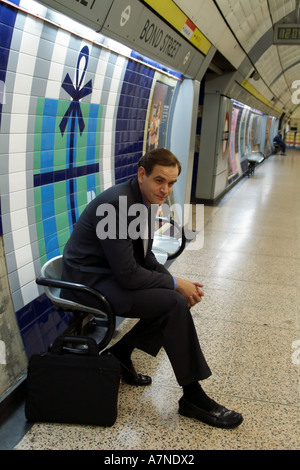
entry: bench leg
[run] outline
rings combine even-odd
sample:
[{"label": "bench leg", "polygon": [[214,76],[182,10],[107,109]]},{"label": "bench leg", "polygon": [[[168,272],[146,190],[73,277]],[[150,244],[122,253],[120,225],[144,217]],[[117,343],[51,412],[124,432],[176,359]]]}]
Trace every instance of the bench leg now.
[{"label": "bench leg", "polygon": [[254,174],[255,164],[256,163],[249,163],[248,170],[248,177],[249,177]]}]

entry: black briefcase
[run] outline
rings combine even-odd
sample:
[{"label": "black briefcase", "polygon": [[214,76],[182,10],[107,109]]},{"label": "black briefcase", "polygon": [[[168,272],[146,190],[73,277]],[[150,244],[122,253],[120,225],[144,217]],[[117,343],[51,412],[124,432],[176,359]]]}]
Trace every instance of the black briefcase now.
[{"label": "black briefcase", "polygon": [[120,381],[120,363],[111,355],[99,356],[97,344],[93,338],[74,336],[63,336],[56,339],[50,351],[46,353],[35,354],[29,359],[27,379],[27,392],[25,404],[25,415],[28,420],[34,422],[46,422],[69,423],[111,426],[115,423],[117,416],[118,393]]}]

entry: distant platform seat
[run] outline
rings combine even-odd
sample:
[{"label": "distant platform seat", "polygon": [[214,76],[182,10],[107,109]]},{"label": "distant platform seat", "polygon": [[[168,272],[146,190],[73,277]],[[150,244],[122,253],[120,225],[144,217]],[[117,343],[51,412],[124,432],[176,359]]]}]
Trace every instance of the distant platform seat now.
[{"label": "distant platform seat", "polygon": [[282,152],[282,148],[280,144],[277,142],[273,141],[273,148],[272,152],[273,154],[277,154],[278,152]]},{"label": "distant platform seat", "polygon": [[[108,300],[99,292],[85,285],[63,281],[61,280],[62,270],[62,254],[46,262],[41,269],[41,275],[36,278],[36,283],[44,287],[45,293],[57,310],[66,311],[72,313],[69,325],[64,334],[91,336],[96,340],[99,352],[107,346],[113,337],[116,327],[116,316]],[[180,227],[174,221],[159,217],[157,220],[159,226],[155,233],[153,247],[153,252],[157,259],[161,264],[165,264],[167,260],[178,256],[183,251],[186,241],[184,233],[181,233]],[[96,298],[99,308],[94,308],[68,300],[61,298],[60,293],[62,288],[72,290],[81,291],[90,294]]]},{"label": "distant platform seat", "polygon": [[248,157],[248,168],[247,173],[248,177],[252,176],[257,165],[263,162],[265,158],[263,154],[259,152],[252,152]]}]

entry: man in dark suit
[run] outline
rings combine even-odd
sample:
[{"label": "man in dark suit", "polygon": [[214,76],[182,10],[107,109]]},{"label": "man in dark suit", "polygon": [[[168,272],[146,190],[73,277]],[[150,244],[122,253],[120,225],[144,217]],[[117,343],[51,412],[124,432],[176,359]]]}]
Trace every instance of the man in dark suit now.
[{"label": "man in dark suit", "polygon": [[[146,208],[158,207],[166,201],[181,171],[181,167],[177,158],[167,149],[155,149],[146,153],[139,161],[137,178],[109,188],[90,202],[76,223],[71,236],[64,249],[63,264],[63,279],[85,284],[101,292],[110,302],[116,314],[123,317],[140,319],[132,329],[118,342],[107,350],[120,360],[123,380],[134,385],[150,385],[151,377],[136,372],[130,357],[136,347],[155,357],[161,348],[165,349],[179,385],[183,387],[183,395],[179,402],[179,412],[186,416],[192,417],[211,425],[226,428],[238,426],[243,419],[241,414],[231,411],[220,405],[206,395],[199,382],[209,377],[211,373],[200,347],[190,308],[201,300],[203,296],[202,284],[172,276],[164,266],[158,263],[151,250],[153,239],[153,228]],[[62,292],[63,296],[82,303],[87,302],[93,305],[91,300],[74,291]],[[142,235],[146,226],[147,236]]]},{"label": "man in dark suit", "polygon": [[286,145],[282,138],[281,131],[278,131],[277,135],[275,136],[273,140],[273,144],[277,144],[281,147],[282,153],[281,151],[281,155],[286,155]]}]

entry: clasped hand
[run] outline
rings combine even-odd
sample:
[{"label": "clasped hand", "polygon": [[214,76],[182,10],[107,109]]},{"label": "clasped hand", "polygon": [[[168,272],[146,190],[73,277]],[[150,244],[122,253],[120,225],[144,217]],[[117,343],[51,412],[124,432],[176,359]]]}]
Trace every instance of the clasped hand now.
[{"label": "clasped hand", "polygon": [[191,307],[195,305],[200,302],[201,302],[202,298],[204,295],[204,293],[202,289],[203,285],[198,282],[194,282],[187,280],[179,278],[176,278],[177,282],[177,285],[176,290],[181,293],[186,300],[189,307]]}]

